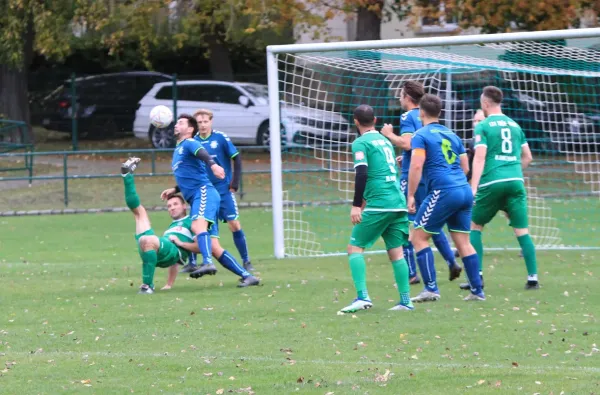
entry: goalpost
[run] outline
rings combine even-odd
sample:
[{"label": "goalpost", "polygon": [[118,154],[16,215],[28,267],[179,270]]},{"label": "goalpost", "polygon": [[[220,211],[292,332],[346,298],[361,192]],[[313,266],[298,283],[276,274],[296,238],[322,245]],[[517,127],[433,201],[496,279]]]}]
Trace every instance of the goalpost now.
[{"label": "goalpost", "polygon": [[[600,246],[596,231],[600,226],[600,43],[600,28],[588,29],[406,39],[269,46],[267,50],[268,82],[270,109],[270,134],[274,251],[276,257],[293,256],[321,256],[345,253],[351,229],[349,215],[353,192],[354,173],[350,147],[356,132],[352,120],[352,110],[359,104],[368,104],[375,108],[379,127],[390,122],[398,133],[401,112],[399,94],[403,81],[420,80],[428,92],[440,96],[445,104],[440,120],[465,140],[472,137],[472,118],[479,105],[479,96],[484,85],[500,86],[504,93],[503,111],[522,126],[534,156],[534,162],[525,172],[529,203],[530,230],[538,249],[594,249]],[[485,248],[504,249],[516,248],[517,244],[505,218],[500,215],[485,229]],[[294,142],[282,144],[281,133]],[[384,250],[382,243],[373,249]]]}]

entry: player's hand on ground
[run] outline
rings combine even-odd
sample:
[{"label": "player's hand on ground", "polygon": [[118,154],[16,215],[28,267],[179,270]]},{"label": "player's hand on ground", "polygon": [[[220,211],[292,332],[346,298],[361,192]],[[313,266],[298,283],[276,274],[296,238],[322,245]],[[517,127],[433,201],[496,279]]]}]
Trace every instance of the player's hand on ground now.
[{"label": "player's hand on ground", "polygon": [[169,284],[165,285],[165,286],[160,289],[162,290],[169,290],[171,289],[171,285],[167,285]]},{"label": "player's hand on ground", "polygon": [[388,138],[394,135],[393,128],[394,127],[390,124],[384,124],[384,125],[382,128],[380,133],[386,137]]},{"label": "player's hand on ground", "polygon": [[216,177],[220,179],[224,179],[225,178],[225,174],[224,169],[220,166],[216,164],[215,164],[211,166],[211,169]]},{"label": "player's hand on ground", "polygon": [[161,199],[165,202],[168,198],[170,196],[176,193],[176,192],[175,188],[170,188],[163,191],[162,191],[161,195]]},{"label": "player's hand on ground", "polygon": [[360,207],[355,207],[353,206],[351,210],[351,220],[353,225],[359,224],[362,220],[362,208]]},{"label": "player's hand on ground", "polygon": [[415,200],[414,196],[408,196],[407,200],[407,204],[408,212],[412,214],[415,214],[416,212],[416,207]]}]

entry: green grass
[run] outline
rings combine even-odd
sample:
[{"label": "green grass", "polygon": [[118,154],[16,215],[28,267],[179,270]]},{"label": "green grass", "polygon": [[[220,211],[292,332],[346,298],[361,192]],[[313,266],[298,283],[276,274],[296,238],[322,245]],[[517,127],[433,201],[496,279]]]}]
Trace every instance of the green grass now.
[{"label": "green grass", "polygon": [[[368,256],[368,284],[376,307],[355,315],[337,316],[336,312],[355,297],[345,257],[272,260],[271,212],[256,209],[241,212],[254,263],[264,286],[242,290],[235,288],[236,278],[222,269],[215,277],[193,280],[180,276],[172,290],[149,296],[136,295],[142,272],[133,239],[134,223],[129,213],[0,218],[0,269],[2,312],[0,323],[0,384],[1,393],[189,393],[212,394],[231,393],[285,394],[294,392],[310,394],[417,394],[560,393],[587,394],[600,392],[600,336],[597,252],[540,252],[539,262],[542,290],[523,292],[525,266],[515,253],[489,253],[485,260],[487,302],[463,303],[457,284],[447,282],[445,265],[438,260],[438,274],[443,298],[438,302],[419,306],[413,313],[394,313],[387,311],[398,297],[393,284],[392,273],[384,255]],[[150,213],[156,230],[161,231],[169,221],[167,213]],[[221,243],[235,252],[229,232],[224,229]],[[157,287],[165,283],[166,271],[157,270]],[[349,236],[350,224],[340,229],[340,240]],[[489,241],[499,236],[486,234]]]}]

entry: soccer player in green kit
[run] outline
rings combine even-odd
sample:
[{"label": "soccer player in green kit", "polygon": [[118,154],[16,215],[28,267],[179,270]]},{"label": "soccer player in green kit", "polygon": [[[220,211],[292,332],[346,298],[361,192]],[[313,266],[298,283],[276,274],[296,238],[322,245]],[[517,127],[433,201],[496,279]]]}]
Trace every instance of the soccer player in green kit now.
[{"label": "soccer player in green kit", "polygon": [[480,100],[482,109],[486,118],[477,125],[474,132],[475,153],[473,163],[471,185],[475,200],[472,216],[471,234],[470,239],[479,257],[481,275],[483,256],[482,231],[484,226],[492,220],[498,211],[506,211],[510,220],[510,225],[513,229],[523,253],[528,273],[525,289],[539,289],[535,247],[528,230],[528,217],[527,196],[522,172],[532,162],[532,154],[521,128],[516,122],[502,113],[501,107],[503,95],[499,87],[487,86],[483,90]]},{"label": "soccer player in green kit", "polygon": [[133,173],[141,159],[132,157],[122,164],[121,171],[124,183],[125,195],[125,200],[128,207],[132,212],[135,218],[136,230],[135,237],[139,247],[139,253],[143,263],[142,268],[142,284],[138,293],[143,294],[154,294],[154,275],[156,267],[169,268],[167,284],[162,290],[171,289],[178,272],[177,263],[183,264],[187,261],[189,252],[177,244],[194,242],[194,236],[191,229],[192,223],[191,219],[186,213],[186,208],[183,198],[177,195],[171,196],[167,201],[167,207],[169,214],[173,220],[162,237],[156,235],[151,226],[149,217],[145,209],[141,204],[136,189]]},{"label": "soccer player in green kit", "polygon": [[349,313],[371,308],[373,306],[368,293],[366,283],[366,265],[363,253],[365,249],[370,247],[382,236],[393,268],[394,275],[401,301],[390,309],[398,311],[413,310],[414,306],[410,300],[409,268],[403,254],[402,246],[406,244],[409,232],[406,200],[400,189],[399,178],[393,146],[390,141],[375,129],[376,118],[372,107],[365,105],[361,105],[354,110],[354,122],[360,135],[352,144],[352,152],[356,177],[353,205],[351,211],[351,220],[354,225],[348,247],[349,264],[358,297],[349,305],[341,309],[339,313]]}]

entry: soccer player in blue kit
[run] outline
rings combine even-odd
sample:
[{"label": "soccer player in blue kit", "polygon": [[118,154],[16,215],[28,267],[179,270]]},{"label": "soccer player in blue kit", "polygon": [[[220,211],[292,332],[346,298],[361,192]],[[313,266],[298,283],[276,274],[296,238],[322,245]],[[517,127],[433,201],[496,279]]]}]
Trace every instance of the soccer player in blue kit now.
[{"label": "soccer player in blue kit", "polygon": [[[386,137],[396,146],[400,147],[403,151],[401,165],[402,172],[400,184],[402,192],[407,196],[407,190],[409,170],[411,161],[411,139],[414,133],[423,126],[421,120],[419,113],[419,102],[425,93],[423,86],[420,82],[414,81],[408,81],[403,84],[400,95],[400,102],[402,107],[407,111],[401,116],[400,131],[400,136],[394,134],[392,125],[385,125],[380,132]],[[456,262],[455,257],[444,232],[441,231],[432,237],[434,244],[447,263],[449,270],[449,280],[452,281],[460,276],[462,269]],[[413,244],[409,241],[404,247],[404,256],[409,265],[411,284],[416,284],[420,282],[417,274],[415,257]],[[426,180],[423,177],[415,195],[417,210],[427,193]],[[409,220],[414,222],[414,214],[409,214]],[[419,267],[421,271],[426,268]]]},{"label": "soccer player in blue kit", "polygon": [[[440,296],[435,279],[434,256],[428,241],[432,234],[439,233],[446,223],[463,262],[472,291],[464,300],[486,300],[481,285],[478,257],[469,239],[473,194],[465,176],[469,170],[468,160],[465,149],[459,137],[449,129],[439,124],[439,116],[442,106],[441,98],[427,93],[419,102],[420,116],[424,126],[414,134],[411,142],[412,150],[411,163],[409,171],[407,204],[409,212],[416,213],[412,240],[420,267],[427,269],[420,271],[426,288],[418,295],[410,300],[420,302],[439,300]],[[428,194],[417,211],[415,196],[423,174],[428,184]]]},{"label": "soccer player in blue kit", "polygon": [[198,248],[202,255],[204,267],[198,269],[211,269],[201,274],[216,274],[216,269],[212,263],[211,245],[209,231],[211,227],[215,222],[220,204],[220,195],[209,180],[206,168],[209,167],[214,175],[220,179],[225,179],[225,173],[222,167],[216,164],[208,152],[203,148],[202,144],[192,138],[198,129],[197,121],[190,115],[181,113],[173,130],[178,142],[173,153],[172,170],[178,187],[164,191],[161,196],[166,196],[174,193],[181,192],[184,198],[190,205],[190,213],[192,221],[192,230],[196,237]]}]

